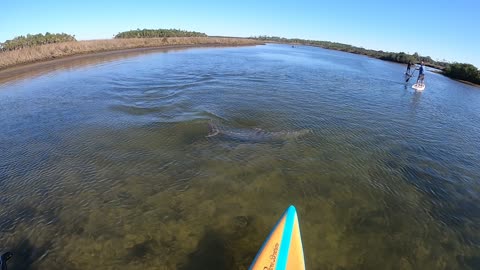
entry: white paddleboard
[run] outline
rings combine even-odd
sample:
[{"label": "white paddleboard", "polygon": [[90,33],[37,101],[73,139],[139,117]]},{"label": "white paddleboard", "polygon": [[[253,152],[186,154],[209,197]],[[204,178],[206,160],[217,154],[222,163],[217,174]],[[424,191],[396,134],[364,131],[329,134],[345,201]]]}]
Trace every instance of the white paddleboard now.
[{"label": "white paddleboard", "polygon": [[412,88],[419,91],[423,91],[425,88],[425,84],[419,84],[415,83],[417,84],[412,85]]}]

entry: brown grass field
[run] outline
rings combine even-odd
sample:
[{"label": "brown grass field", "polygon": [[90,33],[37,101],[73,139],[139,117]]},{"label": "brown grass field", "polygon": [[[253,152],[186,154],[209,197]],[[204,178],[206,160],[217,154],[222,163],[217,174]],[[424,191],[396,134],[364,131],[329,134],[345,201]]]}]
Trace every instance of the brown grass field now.
[{"label": "brown grass field", "polygon": [[160,48],[166,46],[190,46],[242,46],[262,44],[260,41],[241,38],[207,37],[172,37],[170,38],[143,38],[96,40],[80,41],[76,41],[36,46],[12,51],[0,52],[0,70],[15,66],[42,61],[50,60],[68,56],[118,50],[138,48],[152,48],[156,47]]}]

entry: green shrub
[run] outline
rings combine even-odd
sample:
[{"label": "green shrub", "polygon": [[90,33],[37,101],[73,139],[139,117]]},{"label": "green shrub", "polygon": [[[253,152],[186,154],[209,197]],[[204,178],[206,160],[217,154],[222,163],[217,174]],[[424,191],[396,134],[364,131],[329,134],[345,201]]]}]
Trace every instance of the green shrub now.
[{"label": "green shrub", "polygon": [[25,36],[20,36],[16,37],[11,40],[8,40],[3,43],[0,43],[0,49],[3,51],[8,51],[15,50],[28,47],[36,46],[45,44],[58,43],[72,41],[76,41],[75,36],[63,33],[57,34],[52,34],[46,31],[45,35],[41,34],[42,33],[33,35],[29,34]]},{"label": "green shrub", "polygon": [[135,30],[132,30],[118,33],[114,38],[156,38],[177,37],[204,37],[208,36],[204,33],[174,29],[139,29]]}]

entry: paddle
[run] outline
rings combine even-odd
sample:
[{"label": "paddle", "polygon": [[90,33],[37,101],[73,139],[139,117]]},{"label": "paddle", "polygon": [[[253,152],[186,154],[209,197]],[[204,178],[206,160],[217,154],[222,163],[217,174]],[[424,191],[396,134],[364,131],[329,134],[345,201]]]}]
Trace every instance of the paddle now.
[{"label": "paddle", "polygon": [[412,70],[414,71],[410,74],[407,74],[408,78],[407,76],[406,82],[408,82],[410,78],[412,78],[414,76],[415,70]]},{"label": "paddle", "polygon": [[410,74],[406,73],[407,76],[406,81],[407,83],[409,81],[411,77],[413,77],[416,70],[416,66]]}]

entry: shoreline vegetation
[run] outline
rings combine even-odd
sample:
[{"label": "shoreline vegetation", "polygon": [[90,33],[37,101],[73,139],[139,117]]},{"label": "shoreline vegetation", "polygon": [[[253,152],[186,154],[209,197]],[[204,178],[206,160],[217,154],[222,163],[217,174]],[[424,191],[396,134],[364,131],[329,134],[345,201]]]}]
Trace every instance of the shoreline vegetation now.
[{"label": "shoreline vegetation", "polygon": [[298,39],[296,38],[291,39],[271,36],[255,36],[250,38],[264,42],[268,42],[298,45],[305,45],[357,54],[363,55],[387,61],[405,64],[409,62],[418,63],[424,61],[426,66],[441,70],[440,74],[462,82],[480,86],[480,70],[473,65],[466,63],[449,63],[442,61],[436,61],[428,56],[421,56],[417,53],[409,54],[402,52],[397,53],[373,50],[346,44],[335,42]]},{"label": "shoreline vegetation", "polygon": [[175,37],[206,37],[208,36],[204,33],[192,31],[188,31],[175,29],[136,29],[138,30],[133,30],[121,32],[114,36],[115,39],[124,38],[154,38]]},{"label": "shoreline vegetation", "polygon": [[[142,48],[159,48],[177,46],[196,46],[200,47],[217,46],[239,46],[258,45],[264,44],[262,41],[245,38],[209,37],[202,33],[178,30],[167,30],[163,29],[155,30],[145,30],[136,30],[119,33],[114,39],[76,41],[74,36],[64,34],[47,34],[30,35],[18,37],[0,44],[0,71],[20,66],[77,55],[83,55],[102,52],[124,50]],[[60,39],[57,37],[66,35],[64,39]],[[58,38],[45,39],[46,36]]]},{"label": "shoreline vegetation", "polygon": [[257,36],[248,38],[228,37],[209,37],[204,33],[174,29],[138,29],[118,33],[113,39],[77,41],[73,35],[63,33],[57,34],[50,33],[22,36],[0,43],[0,71],[19,66],[71,56],[113,51],[141,48],[161,48],[167,46],[238,46],[259,45],[267,42],[297,45],[306,45],[363,55],[387,61],[405,64],[409,62],[416,63],[424,61],[427,66],[439,69],[439,73],[456,80],[480,86],[480,72],[475,66],[465,63],[450,63],[434,60],[428,56],[421,56],[417,53],[409,54],[402,52],[398,53],[372,50],[336,42],[284,38],[268,36]]}]

